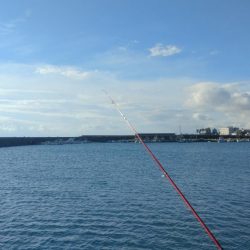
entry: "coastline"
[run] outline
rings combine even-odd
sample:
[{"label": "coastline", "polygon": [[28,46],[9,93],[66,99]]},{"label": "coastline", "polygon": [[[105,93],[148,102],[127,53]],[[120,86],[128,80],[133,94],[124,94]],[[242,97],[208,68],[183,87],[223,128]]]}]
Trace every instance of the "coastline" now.
[{"label": "coastline", "polygon": [[[74,144],[91,143],[95,142],[104,143],[136,143],[138,142],[134,135],[83,135],[76,137],[0,137],[0,147],[24,146],[29,145],[53,145]],[[140,133],[143,140],[148,143],[158,143],[173,142],[186,143],[209,142],[250,142],[250,136],[234,136],[230,135],[226,136],[212,135],[185,134],[177,135],[173,133]]]}]

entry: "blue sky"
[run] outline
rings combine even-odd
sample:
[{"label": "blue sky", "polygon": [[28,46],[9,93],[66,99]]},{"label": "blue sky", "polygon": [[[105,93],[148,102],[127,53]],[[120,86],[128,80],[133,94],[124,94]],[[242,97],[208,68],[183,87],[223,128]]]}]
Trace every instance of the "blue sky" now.
[{"label": "blue sky", "polygon": [[126,134],[130,133],[101,91],[104,87],[120,103],[121,107],[140,132],[178,132],[180,124],[184,132],[194,132],[196,128],[206,126],[220,127],[231,125],[250,128],[250,31],[250,2],[246,0],[209,1],[125,0],[81,0],[56,0],[52,1],[45,0],[1,1],[0,22],[0,136],[23,136],[36,135],[71,136],[85,134]]}]

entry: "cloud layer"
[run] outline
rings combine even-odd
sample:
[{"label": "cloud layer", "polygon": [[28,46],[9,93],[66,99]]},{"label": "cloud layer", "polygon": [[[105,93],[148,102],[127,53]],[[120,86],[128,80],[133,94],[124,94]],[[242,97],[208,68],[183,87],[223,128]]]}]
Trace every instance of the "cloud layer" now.
[{"label": "cloud layer", "polygon": [[167,78],[139,80],[124,79],[113,73],[104,71],[91,71],[70,66],[46,65],[5,64],[0,66],[0,135],[5,136],[75,136],[85,134],[132,134],[102,91],[105,88],[109,93],[119,104],[124,113],[140,132],[172,132],[179,133],[179,127],[182,126],[182,132],[194,133],[196,128],[207,127],[222,127],[233,125],[250,128],[250,89],[248,84],[198,83],[194,80],[186,78]]},{"label": "cloud layer", "polygon": [[[208,83],[200,83],[189,87],[188,94],[188,99],[186,103],[189,108],[198,111],[196,118],[205,119],[209,119],[209,117],[214,120],[214,124],[218,124],[223,125],[223,119],[224,119],[224,126],[234,125],[239,126],[250,127],[250,92],[249,87],[245,84],[230,84]],[[229,124],[225,124],[226,120]]]},{"label": "cloud layer", "polygon": [[84,71],[82,71],[74,67],[65,66],[61,67],[52,65],[47,65],[43,66],[37,67],[36,72],[43,75],[50,74],[55,74],[64,76],[69,78],[76,79],[80,79],[78,80],[84,79],[90,75],[90,72]]}]

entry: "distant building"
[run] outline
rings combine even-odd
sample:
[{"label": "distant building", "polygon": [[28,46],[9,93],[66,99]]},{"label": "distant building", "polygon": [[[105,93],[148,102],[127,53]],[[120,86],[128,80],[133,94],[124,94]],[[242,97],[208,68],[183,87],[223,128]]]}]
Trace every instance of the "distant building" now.
[{"label": "distant building", "polygon": [[212,129],[212,134],[214,135],[218,135],[218,130],[215,128]]},{"label": "distant building", "polygon": [[198,129],[196,130],[197,134],[202,135],[217,135],[218,133],[218,132],[216,128],[212,128],[214,129],[207,127],[209,128],[204,128]]},{"label": "distant building", "polygon": [[239,128],[230,126],[229,127],[221,128],[219,130],[219,134],[222,135],[237,135],[237,133],[239,130]]},{"label": "distant building", "polygon": [[250,129],[242,129],[244,128],[240,129],[238,132],[238,135],[243,136],[250,136]]},{"label": "distant building", "polygon": [[196,132],[201,135],[211,135],[212,134],[211,129],[212,128],[200,128],[202,129],[197,129]]},{"label": "distant building", "polygon": [[244,129],[243,131],[245,136],[250,136],[250,129]]}]

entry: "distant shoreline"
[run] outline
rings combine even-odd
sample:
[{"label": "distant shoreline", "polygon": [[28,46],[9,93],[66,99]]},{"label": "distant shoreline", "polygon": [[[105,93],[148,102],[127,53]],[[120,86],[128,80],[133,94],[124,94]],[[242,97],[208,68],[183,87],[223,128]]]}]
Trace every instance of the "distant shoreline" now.
[{"label": "distant shoreline", "polygon": [[[27,145],[52,145],[73,144],[77,144],[97,142],[106,143],[118,143],[116,142],[125,143],[134,143],[138,142],[134,135],[85,135],[77,137],[0,137],[0,147],[24,146]],[[229,135],[225,136],[213,135],[187,134],[177,135],[173,133],[140,133],[141,136],[145,142],[153,143],[154,142],[164,143],[165,142],[178,142],[182,143],[199,142],[250,142],[250,136],[235,136]]]}]

